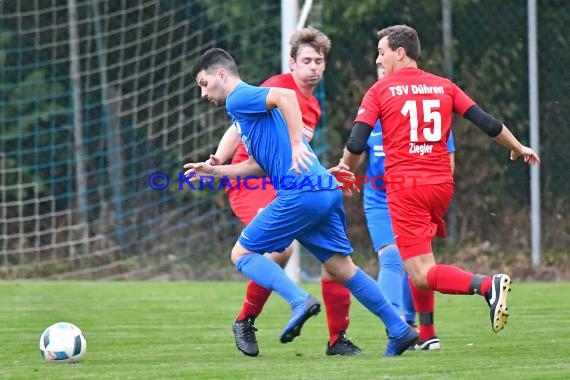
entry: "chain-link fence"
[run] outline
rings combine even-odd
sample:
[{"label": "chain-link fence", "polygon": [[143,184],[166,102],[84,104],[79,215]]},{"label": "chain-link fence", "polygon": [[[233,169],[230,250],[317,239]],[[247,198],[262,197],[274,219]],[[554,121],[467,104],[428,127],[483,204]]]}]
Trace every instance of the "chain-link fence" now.
[{"label": "chain-link fence", "polygon": [[[450,76],[484,109],[505,123],[524,144],[529,144],[528,14],[527,1],[482,1],[402,2],[364,2],[343,12],[337,2],[327,1],[329,34],[334,42],[333,57],[329,63],[329,75],[335,78],[336,85],[328,88],[327,101],[334,104],[333,114],[329,115],[332,151],[339,155],[339,147],[351,124],[354,107],[367,87],[375,80],[374,63],[376,47],[375,31],[387,25],[405,23],[417,28],[422,44],[421,67],[444,76]],[[530,181],[528,167],[520,162],[510,162],[508,153],[471,124],[458,117],[453,126],[456,148],[456,175],[455,218],[449,218],[449,229],[453,234],[452,245],[438,245],[438,252],[455,254],[449,260],[458,259],[455,253],[470,252],[464,256],[476,266],[486,252],[498,265],[511,265],[517,261],[525,261],[524,268],[528,271],[530,252]],[[563,110],[568,110],[570,99],[567,94],[569,75],[564,66],[570,57],[568,46],[570,42],[570,2],[549,0],[537,2],[538,55],[539,67],[538,77],[539,87],[541,175],[542,208],[541,221],[543,262],[562,261],[567,257],[570,238],[568,171],[564,169],[568,161],[566,145],[570,140],[570,130],[564,126]],[[354,242],[364,250],[369,250],[366,234],[358,200],[348,202],[347,207],[353,220],[350,231]],[[444,45],[443,11],[442,3],[450,5],[451,23],[451,46]],[[451,68],[445,63],[449,54],[452,58]],[[343,14],[343,19],[334,18],[334,14]]]},{"label": "chain-link fence", "polygon": [[[184,162],[205,158],[214,148],[228,121],[223,111],[215,111],[201,102],[194,81],[186,72],[203,49],[216,45],[228,49],[237,57],[244,79],[255,84],[280,70],[279,2],[267,0],[234,0],[221,3],[211,0],[175,1],[134,0],[115,2],[53,0],[48,6],[33,0],[0,1],[0,212],[0,266],[2,277],[139,278],[162,276],[181,278],[227,278],[238,275],[229,262],[229,251],[241,227],[231,213],[224,193],[179,191],[177,173]],[[405,23],[417,28],[422,42],[421,67],[452,78],[486,110],[506,123],[523,142],[529,144],[528,12],[525,0],[388,1],[364,0],[350,4],[340,0],[322,0],[309,17],[332,39],[333,47],[319,94],[324,106],[324,123],[316,138],[322,161],[330,165],[338,159],[362,95],[375,79],[376,31],[388,25]],[[457,152],[455,218],[450,218],[453,245],[438,244],[438,253],[458,252],[482,267],[481,254],[489,253],[499,265],[513,265],[530,257],[530,215],[529,170],[523,163],[508,161],[508,154],[473,126],[458,117],[454,125]],[[570,108],[569,95],[570,74],[565,66],[570,59],[570,2],[562,0],[537,1],[539,77],[540,127],[542,224],[544,263],[567,257],[570,244],[568,149],[570,129],[566,128],[565,114]],[[358,260],[374,261],[359,198],[346,201],[350,233]],[[174,177],[169,189],[157,192],[149,188],[148,175],[160,171]],[[443,44],[443,4],[448,4],[451,17],[450,45]]]}]

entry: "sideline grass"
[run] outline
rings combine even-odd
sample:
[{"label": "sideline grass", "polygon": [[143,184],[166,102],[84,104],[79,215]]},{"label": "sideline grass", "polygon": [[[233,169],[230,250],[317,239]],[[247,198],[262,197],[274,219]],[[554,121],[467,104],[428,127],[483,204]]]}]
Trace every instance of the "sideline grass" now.
[{"label": "sideline grass", "polygon": [[[247,358],[236,351],[230,326],[241,304],[245,283],[224,282],[0,282],[0,379],[303,379],[406,379],[561,379],[570,377],[570,330],[568,320],[570,283],[514,283],[509,304],[511,316],[505,330],[496,336],[491,330],[486,304],[481,297],[436,295],[436,325],[443,346],[441,352],[409,352],[398,358],[381,358],[386,341],[383,325],[353,299],[349,335],[366,353],[358,358],[328,357],[324,355],[327,333],[324,312],[307,322],[300,337],[285,346],[277,339],[289,316],[288,307],[280,297],[273,295],[257,323],[261,357]],[[70,321],[83,329],[87,336],[88,351],[84,361],[76,364],[50,364],[41,359],[38,347],[39,337],[44,328],[57,321]],[[303,286],[319,299],[321,290],[317,284]]]}]

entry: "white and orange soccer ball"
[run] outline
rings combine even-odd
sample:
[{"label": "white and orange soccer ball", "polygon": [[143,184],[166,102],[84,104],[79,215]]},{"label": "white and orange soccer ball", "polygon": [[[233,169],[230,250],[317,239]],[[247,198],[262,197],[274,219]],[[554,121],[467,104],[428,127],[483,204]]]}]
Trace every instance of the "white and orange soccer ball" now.
[{"label": "white and orange soccer ball", "polygon": [[48,362],[63,363],[68,363],[77,362],[85,356],[87,347],[87,343],[83,333],[76,325],[66,322],[58,322],[45,329],[40,338],[39,346],[42,357]]}]

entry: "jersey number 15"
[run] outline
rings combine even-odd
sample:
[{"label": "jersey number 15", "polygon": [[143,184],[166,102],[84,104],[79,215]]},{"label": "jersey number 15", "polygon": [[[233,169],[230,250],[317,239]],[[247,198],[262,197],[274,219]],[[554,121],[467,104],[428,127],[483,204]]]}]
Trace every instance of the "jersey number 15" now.
[{"label": "jersey number 15", "polygon": [[[442,124],[441,113],[437,110],[440,106],[440,99],[432,99],[430,100],[421,100],[421,103],[423,111],[423,121],[426,123],[433,123],[433,129],[429,128],[423,128],[423,135],[426,141],[431,142],[440,141],[442,136]],[[409,115],[410,125],[410,142],[418,142],[418,125],[419,127],[418,116],[417,101],[413,100],[407,100],[400,112],[405,116]]]}]

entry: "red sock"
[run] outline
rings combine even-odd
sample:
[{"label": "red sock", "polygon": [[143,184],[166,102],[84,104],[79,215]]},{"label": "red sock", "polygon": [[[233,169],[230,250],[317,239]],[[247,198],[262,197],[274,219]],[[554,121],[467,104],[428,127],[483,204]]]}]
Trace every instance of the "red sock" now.
[{"label": "red sock", "polygon": [[321,279],[322,290],[322,294],[325,306],[330,339],[329,341],[329,345],[334,344],[339,337],[339,335],[347,329],[349,324],[350,292],[344,285],[329,279]]},{"label": "red sock", "polygon": [[242,320],[247,317],[256,318],[260,314],[272,291],[264,288],[254,282],[250,280],[247,285],[246,296],[241,310],[237,317],[237,320]]},{"label": "red sock", "polygon": [[465,271],[455,266],[449,265],[439,264],[434,266],[428,271],[427,278],[428,285],[432,290],[436,290],[442,293],[449,294],[458,294],[467,295],[476,293],[482,295],[489,291],[491,286],[491,278],[487,276],[481,282],[478,288],[474,290],[472,281],[476,275]]},{"label": "red sock", "polygon": [[491,290],[492,284],[492,277],[488,276],[486,276],[482,281],[481,283],[479,292],[476,292],[479,294],[483,296],[485,296],[486,293]]},{"label": "red sock", "polygon": [[408,280],[413,301],[414,307],[419,316],[420,338],[421,340],[425,341],[436,335],[433,316],[435,304],[434,290],[425,290],[417,288],[412,282],[411,280]]}]

